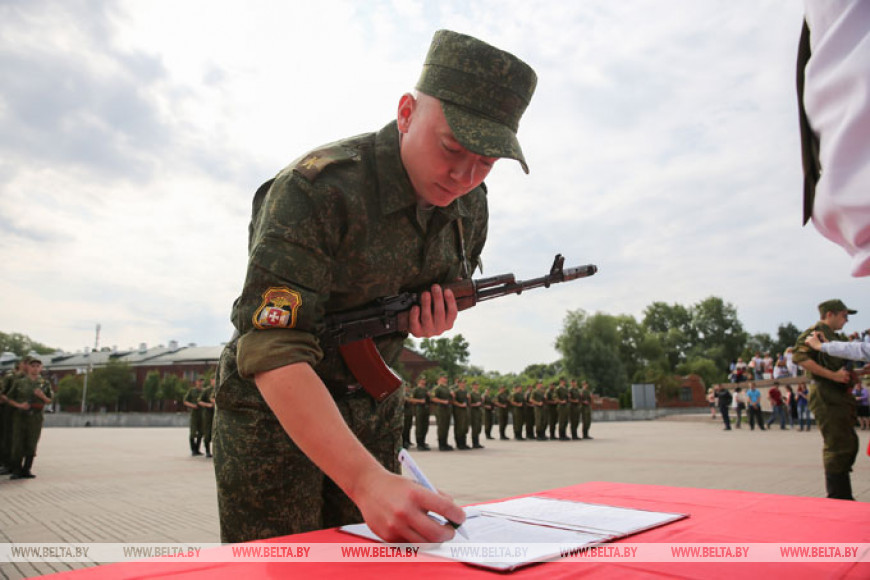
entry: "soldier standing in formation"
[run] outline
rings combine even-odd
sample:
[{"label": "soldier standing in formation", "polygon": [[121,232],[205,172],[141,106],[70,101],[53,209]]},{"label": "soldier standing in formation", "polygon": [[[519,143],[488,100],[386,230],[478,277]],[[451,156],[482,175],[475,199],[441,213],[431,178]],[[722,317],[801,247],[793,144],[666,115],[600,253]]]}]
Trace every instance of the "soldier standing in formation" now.
[{"label": "soldier standing in formation", "polygon": [[447,441],[450,424],[451,416],[452,396],[447,384],[448,379],[446,374],[441,374],[438,379],[430,399],[436,406],[437,432],[439,447],[439,451],[450,451],[454,449]]},{"label": "soldier standing in formation", "polygon": [[493,393],[491,387],[484,390],[482,397],[483,401],[484,417],[484,432],[487,439],[492,439],[491,431],[493,424]]},{"label": "soldier standing in formation", "polygon": [[414,408],[411,402],[411,389],[409,384],[403,381],[402,389],[404,401],[403,402],[403,414],[402,447],[408,449],[411,445],[410,435],[414,417]]},{"label": "soldier standing in formation", "polygon": [[15,409],[12,417],[12,444],[10,450],[11,479],[29,479],[37,477],[31,471],[44,419],[43,414],[44,406],[51,403],[51,390],[47,382],[40,375],[43,366],[40,360],[32,357],[25,357],[26,375],[16,378],[7,396],[7,403]]},{"label": "soldier standing in formation", "polygon": [[558,420],[558,410],[557,408],[558,402],[556,382],[552,382],[546,392],[545,403],[546,401],[546,407],[547,424],[549,428],[549,437],[552,441],[556,439],[556,431]]},{"label": "soldier standing in formation", "polygon": [[531,399],[534,388],[534,385],[529,384],[526,389],[523,398],[524,405],[523,409],[525,432],[526,430],[525,437],[527,440],[531,440],[535,439],[535,412],[535,408],[532,404]]},{"label": "soldier standing in formation", "polygon": [[16,379],[26,376],[27,364],[23,358],[18,361],[15,371],[10,372],[4,377],[0,394],[0,438],[0,475],[4,475],[12,473],[12,457],[11,457],[13,433],[13,419],[16,408],[12,405],[8,403],[8,396]]},{"label": "soldier standing in formation", "polygon": [[192,457],[202,455],[200,448],[202,437],[202,413],[199,404],[203,390],[201,379],[196,379],[193,386],[187,392],[184,398],[183,403],[190,413],[189,440]]},{"label": "soldier standing in formation", "polygon": [[482,407],[483,403],[480,391],[479,383],[473,381],[471,393],[469,395],[469,408],[472,448],[477,449],[481,449],[485,447],[480,444],[480,435],[482,424]]},{"label": "soldier standing in formation", "polygon": [[581,411],[580,408],[580,391],[576,379],[572,379],[568,393],[569,401],[569,412],[571,433],[571,437],[574,441],[579,439],[578,433],[578,429],[580,422]]},{"label": "soldier standing in formation", "polygon": [[556,391],[557,397],[557,411],[558,421],[559,439],[562,441],[568,441],[567,431],[569,410],[568,403],[568,391],[565,379],[563,378],[559,380],[559,384]]},{"label": "soldier standing in formation", "polygon": [[457,449],[464,450],[471,449],[467,444],[467,437],[469,425],[468,393],[466,389],[466,380],[460,377],[452,394],[453,400],[454,437]]},{"label": "soldier standing in formation", "polygon": [[546,394],[544,390],[543,383],[539,381],[536,385],[535,389],[532,394],[531,399],[532,405],[534,406],[536,439],[542,441],[547,441],[546,430]]},{"label": "soldier standing in formation", "polygon": [[524,419],[523,414],[523,397],[522,386],[518,384],[515,387],[514,392],[510,401],[515,440],[524,440],[523,431],[523,423]]},{"label": "soldier standing in formation", "polygon": [[426,451],[430,450],[430,446],[426,442],[426,437],[429,429],[430,409],[429,403],[430,399],[425,377],[419,377],[417,382],[417,386],[414,388],[410,401],[414,408],[416,424],[416,431],[415,429],[417,451]]},{"label": "soldier standing in formation", "polygon": [[593,439],[589,434],[589,430],[591,425],[592,395],[587,381],[583,381],[580,396],[581,413],[582,423],[582,431],[583,439]]},{"label": "soldier standing in formation", "polygon": [[209,386],[203,390],[198,403],[200,410],[202,425],[202,432],[206,458],[212,458],[211,447],[212,429],[215,407],[215,398],[214,394],[215,378],[211,378]]},{"label": "soldier standing in formation", "polygon": [[506,434],[506,430],[508,421],[509,395],[507,394],[505,385],[502,384],[499,388],[495,403],[498,411],[498,417],[500,440],[509,440],[509,438]]}]

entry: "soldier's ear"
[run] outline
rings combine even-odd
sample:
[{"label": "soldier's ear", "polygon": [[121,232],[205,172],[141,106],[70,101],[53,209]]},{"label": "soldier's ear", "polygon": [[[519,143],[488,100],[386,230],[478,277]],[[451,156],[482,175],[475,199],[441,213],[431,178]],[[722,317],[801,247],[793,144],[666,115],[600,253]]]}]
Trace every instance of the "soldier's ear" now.
[{"label": "soldier's ear", "polygon": [[397,122],[400,133],[405,133],[409,130],[413,113],[416,108],[417,102],[413,95],[409,93],[405,93],[400,100],[397,113]]}]

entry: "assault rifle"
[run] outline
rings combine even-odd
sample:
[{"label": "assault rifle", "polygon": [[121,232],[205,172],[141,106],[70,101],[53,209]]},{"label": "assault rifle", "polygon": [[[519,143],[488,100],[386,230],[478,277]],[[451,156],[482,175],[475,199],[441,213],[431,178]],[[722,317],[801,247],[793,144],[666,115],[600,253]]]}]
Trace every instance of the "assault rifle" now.
[{"label": "assault rifle", "polygon": [[[400,386],[403,381],[384,362],[372,339],[383,335],[408,332],[410,308],[419,304],[419,293],[407,292],[398,295],[381,298],[363,307],[333,314],[326,316],[326,330],[321,340],[327,349],[337,347],[347,365],[361,386],[379,402]],[[524,281],[516,281],[512,273],[474,280],[463,280],[442,285],[444,289],[452,289],[459,311],[464,310],[484,301],[540,287],[548,288],[551,284],[569,281],[594,275],[597,271],[597,266],[589,265],[565,269],[563,256],[557,254],[549,273],[541,277]]]}]

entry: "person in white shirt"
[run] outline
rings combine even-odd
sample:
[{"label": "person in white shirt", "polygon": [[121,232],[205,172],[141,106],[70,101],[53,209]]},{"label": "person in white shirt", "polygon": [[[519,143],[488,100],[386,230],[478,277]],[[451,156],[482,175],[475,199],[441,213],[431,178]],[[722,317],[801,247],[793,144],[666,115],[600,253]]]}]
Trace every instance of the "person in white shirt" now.
[{"label": "person in white shirt", "polygon": [[870,361],[870,343],[864,342],[842,342],[838,341],[824,342],[823,343],[821,333],[817,333],[805,339],[805,343],[814,349],[836,357],[859,361]]}]

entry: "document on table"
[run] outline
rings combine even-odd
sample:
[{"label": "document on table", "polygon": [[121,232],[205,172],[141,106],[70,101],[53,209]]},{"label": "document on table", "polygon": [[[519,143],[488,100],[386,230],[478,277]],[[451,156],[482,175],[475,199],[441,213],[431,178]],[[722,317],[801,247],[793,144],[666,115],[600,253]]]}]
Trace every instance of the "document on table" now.
[{"label": "document on table", "polygon": [[[623,537],[685,518],[687,514],[659,512],[531,496],[465,508],[467,518],[463,526],[470,539],[466,540],[457,534],[447,543],[426,545],[420,552],[498,570],[510,570],[524,565],[556,558],[572,550],[591,546]],[[341,531],[381,541],[365,524],[342,526]]]}]

